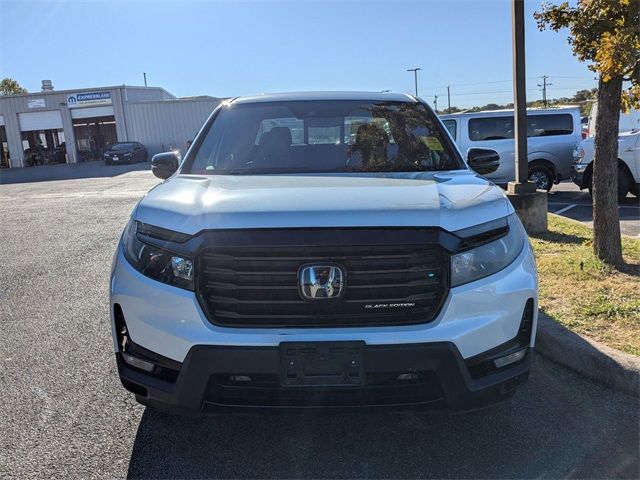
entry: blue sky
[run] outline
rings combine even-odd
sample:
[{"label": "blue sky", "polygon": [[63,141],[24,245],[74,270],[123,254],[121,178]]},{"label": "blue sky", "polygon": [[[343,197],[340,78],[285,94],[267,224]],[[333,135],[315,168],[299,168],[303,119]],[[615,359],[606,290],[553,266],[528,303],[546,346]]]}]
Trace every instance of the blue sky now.
[{"label": "blue sky", "polygon": [[[58,90],[122,84],[143,85],[142,71],[147,72],[149,85],[161,86],[179,96],[201,95],[232,96],[265,92],[305,90],[387,90],[413,93],[413,75],[405,69],[419,66],[419,94],[430,102],[437,93],[439,108],[446,106],[446,85],[451,85],[452,105],[464,106],[511,102],[511,37],[510,2],[506,0],[483,1],[361,2],[252,1],[190,2],[113,1],[109,2],[52,0],[45,2],[0,0],[0,77],[11,76],[30,91],[39,91],[41,79],[51,79]],[[531,14],[540,7],[540,0],[527,0],[527,56],[528,100],[540,99],[540,75],[550,76],[549,97],[569,96],[579,89],[595,87],[594,74],[572,56],[565,33],[539,32]]]}]

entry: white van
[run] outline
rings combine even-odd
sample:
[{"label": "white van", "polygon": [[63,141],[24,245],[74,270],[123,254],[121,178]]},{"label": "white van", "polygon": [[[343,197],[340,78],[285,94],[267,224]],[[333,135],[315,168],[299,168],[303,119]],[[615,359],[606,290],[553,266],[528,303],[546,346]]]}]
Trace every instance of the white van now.
[{"label": "white van", "polygon": [[[528,144],[529,178],[539,189],[550,190],[554,184],[570,177],[573,159],[572,154],[574,148],[582,139],[581,133],[580,112],[578,106],[553,109],[529,109],[527,113],[528,125]],[[471,148],[488,148],[497,151],[500,156],[500,166],[496,172],[486,175],[488,179],[501,186],[515,179],[514,126],[514,110],[505,110],[459,113],[439,116],[461,151],[465,153]]]}]

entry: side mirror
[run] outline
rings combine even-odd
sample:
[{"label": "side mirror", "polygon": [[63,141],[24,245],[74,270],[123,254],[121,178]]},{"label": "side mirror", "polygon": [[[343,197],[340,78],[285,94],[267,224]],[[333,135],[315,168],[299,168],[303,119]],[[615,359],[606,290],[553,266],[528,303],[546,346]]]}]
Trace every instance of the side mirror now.
[{"label": "side mirror", "polygon": [[500,156],[495,150],[483,148],[470,148],[467,152],[467,162],[470,168],[480,175],[484,175],[492,173],[496,171],[500,164]]},{"label": "side mirror", "polygon": [[153,174],[157,177],[163,179],[167,179],[177,171],[180,161],[180,157],[178,153],[171,151],[173,152],[165,152],[154,155],[151,162],[151,169]]}]

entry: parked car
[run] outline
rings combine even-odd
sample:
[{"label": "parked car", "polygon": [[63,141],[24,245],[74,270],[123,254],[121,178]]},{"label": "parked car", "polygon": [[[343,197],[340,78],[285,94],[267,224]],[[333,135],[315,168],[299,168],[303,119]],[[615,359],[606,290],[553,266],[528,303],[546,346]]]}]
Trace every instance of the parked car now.
[{"label": "parked car", "polygon": [[[640,193],[640,130],[621,133],[618,139],[618,198],[621,202],[630,192],[638,198]],[[587,188],[591,193],[592,187],[592,163],[594,156],[594,137],[589,137],[578,144],[574,151],[574,162],[571,178],[574,183],[579,186],[581,190]]]},{"label": "parked car", "polygon": [[589,134],[589,118],[588,116],[584,116],[582,117],[581,118],[581,129],[582,139],[584,139],[588,138]]},{"label": "parked car", "polygon": [[[110,284],[110,307],[117,364],[123,386],[145,405],[177,411],[234,408],[380,406],[475,408],[509,397],[528,377],[538,309],[536,267],[526,232],[503,191],[469,168],[429,105],[412,96],[386,93],[297,93],[238,98],[220,105],[205,123],[182,162],[175,152],[156,154],[151,162],[154,175],[167,180],[150,191],[135,207],[115,253]],[[471,149],[467,161],[484,174],[499,167],[495,150]]]},{"label": "parked car", "polygon": [[148,153],[145,147],[140,142],[122,142],[120,143],[116,143],[110,146],[103,156],[106,165],[124,163],[148,162]]},{"label": "parked car", "polygon": [[[582,139],[579,107],[551,109],[531,109],[527,110],[528,139],[529,180],[535,183],[537,188],[549,191],[554,184],[570,177],[573,149]],[[454,140],[462,152],[470,148],[484,147],[496,150],[500,156],[500,168],[494,173],[487,175],[488,179],[499,185],[504,185],[515,179],[514,126],[513,110],[501,110],[497,111],[471,112],[446,115],[441,115],[442,120]]]}]

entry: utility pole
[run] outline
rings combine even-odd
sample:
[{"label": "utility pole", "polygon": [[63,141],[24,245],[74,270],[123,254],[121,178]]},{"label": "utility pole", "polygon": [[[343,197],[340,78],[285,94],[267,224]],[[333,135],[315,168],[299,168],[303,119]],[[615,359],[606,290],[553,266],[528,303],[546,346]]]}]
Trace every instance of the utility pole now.
[{"label": "utility pole", "polygon": [[435,112],[436,114],[438,113],[437,102],[438,96],[436,93],[434,96],[434,104]]},{"label": "utility pole", "polygon": [[527,138],[526,103],[525,42],[524,17],[524,0],[512,0],[513,42],[513,80],[514,84],[515,148],[515,163],[516,183],[523,184],[528,184],[528,161]]},{"label": "utility pole", "polygon": [[147,81],[146,72],[143,72],[144,84],[145,87],[147,87]]},{"label": "utility pole", "polygon": [[525,23],[525,0],[511,0],[512,12],[513,83],[514,99],[515,181],[509,181],[507,188],[507,197],[513,205],[525,228],[529,234],[547,232],[547,196],[545,191],[536,191],[536,184],[528,180],[527,116],[526,103]]},{"label": "utility pole", "polygon": [[417,68],[409,69],[406,70],[409,72],[414,72],[414,76],[415,92],[415,96],[418,97],[418,89],[417,72],[423,69],[419,68],[418,66]]},{"label": "utility pole", "polygon": [[547,108],[547,86],[551,86],[552,84],[547,82],[548,76],[543,74],[542,78],[543,82],[542,84],[537,84],[537,86],[542,88],[543,100],[544,109],[545,108]]},{"label": "utility pole", "polygon": [[450,90],[450,86],[447,86],[447,90],[448,104],[448,108],[447,113],[450,114],[451,112],[451,101]]}]

